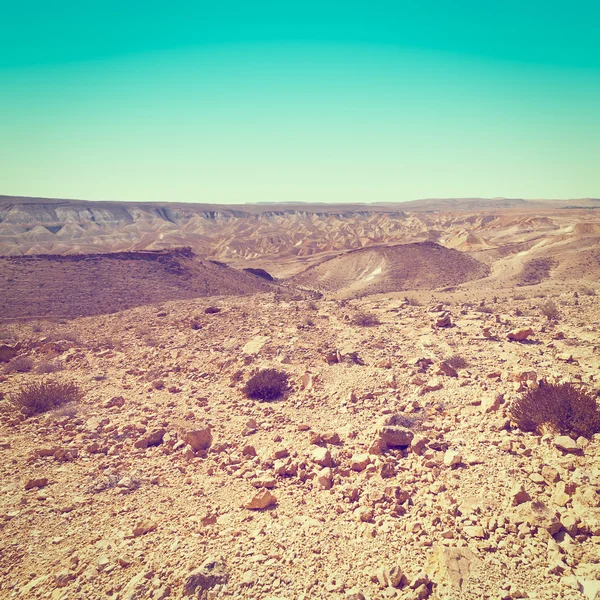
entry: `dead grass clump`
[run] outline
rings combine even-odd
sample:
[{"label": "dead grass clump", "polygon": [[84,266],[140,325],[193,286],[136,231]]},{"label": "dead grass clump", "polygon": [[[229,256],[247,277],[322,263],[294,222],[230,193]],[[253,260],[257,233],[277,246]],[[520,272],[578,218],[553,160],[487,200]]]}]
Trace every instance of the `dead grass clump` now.
[{"label": "dead grass clump", "polygon": [[270,368],[261,370],[249,379],[245,387],[245,394],[250,398],[265,401],[269,401],[274,400],[282,395],[288,388],[288,378],[287,373]]},{"label": "dead grass clump", "polygon": [[466,358],[459,354],[454,354],[444,360],[450,366],[455,369],[461,369],[465,368],[469,366],[469,362]]},{"label": "dead grass clump", "polygon": [[418,307],[423,306],[423,302],[417,298],[413,296],[404,296],[404,301],[407,305],[412,306]]},{"label": "dead grass clump", "polygon": [[77,402],[82,398],[83,394],[79,387],[74,382],[64,382],[48,379],[43,381],[31,383],[25,386],[17,393],[9,398],[10,403],[15,409],[27,416],[40,414],[67,404]]},{"label": "dead grass clump", "polygon": [[26,373],[31,371],[33,367],[34,362],[30,357],[24,356],[18,356],[11,361],[5,368],[5,373]]},{"label": "dead grass clump", "polygon": [[358,311],[351,316],[351,321],[354,325],[363,326],[372,326],[379,325],[380,321],[376,315],[363,311]]},{"label": "dead grass clump", "polygon": [[554,321],[558,320],[560,314],[558,308],[555,303],[551,300],[547,300],[540,305],[540,313],[544,316],[549,320]]},{"label": "dead grass clump", "polygon": [[551,384],[542,381],[537,389],[530,390],[514,402],[511,408],[511,415],[521,430],[528,431],[535,431],[542,434],[549,430],[558,433],[575,437],[583,436],[587,438],[600,431],[600,408],[596,400],[595,396],[573,383]]}]

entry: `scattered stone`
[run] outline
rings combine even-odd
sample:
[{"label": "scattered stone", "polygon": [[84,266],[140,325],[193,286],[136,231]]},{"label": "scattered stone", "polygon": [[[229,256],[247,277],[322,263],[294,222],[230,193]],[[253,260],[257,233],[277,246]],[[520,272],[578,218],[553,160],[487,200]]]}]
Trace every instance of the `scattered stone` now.
[{"label": "scattered stone", "polygon": [[166,433],[166,428],[158,428],[146,434],[135,442],[134,446],[135,448],[144,449],[149,447],[156,446],[162,444],[163,438]]},{"label": "scattered stone", "polygon": [[276,504],[277,500],[275,496],[267,489],[263,489],[256,494],[250,501],[245,504],[245,508],[252,510],[260,510],[265,509]]},{"label": "scattered stone", "polygon": [[508,334],[508,340],[522,342],[535,333],[531,328],[522,328],[520,329],[516,329],[512,331]]},{"label": "scattered stone", "polygon": [[207,425],[203,427],[187,430],[182,434],[182,440],[191,446],[195,452],[208,449],[212,442],[212,434],[210,426]]},{"label": "scattered stone", "polygon": [[198,569],[194,570],[186,577],[183,588],[184,594],[188,596],[193,595],[200,600],[205,600],[209,597],[208,592],[218,585],[226,585],[229,579],[229,572],[226,564],[222,559],[211,557],[205,560]]},{"label": "scattered stone", "polygon": [[45,476],[40,478],[35,478],[27,480],[24,486],[24,489],[27,490],[43,488],[47,486],[49,481]]},{"label": "scattered stone", "polygon": [[370,464],[371,460],[369,454],[356,454],[352,456],[351,463],[351,469],[358,472],[362,471]]},{"label": "scattered stone", "polygon": [[451,467],[461,464],[462,458],[461,454],[453,450],[449,450],[445,453],[443,461],[446,466]]},{"label": "scattered stone", "polygon": [[156,530],[158,525],[154,522],[149,520],[139,522],[132,530],[133,537],[138,537],[146,534]]},{"label": "scattered stone", "polygon": [[327,448],[321,447],[316,447],[312,452],[312,457],[314,462],[323,467],[329,467],[333,466],[333,461],[331,453]]},{"label": "scattered stone", "polygon": [[574,453],[578,454],[581,453],[581,449],[578,445],[573,439],[568,436],[557,436],[553,441],[554,446],[560,450],[566,453]]}]

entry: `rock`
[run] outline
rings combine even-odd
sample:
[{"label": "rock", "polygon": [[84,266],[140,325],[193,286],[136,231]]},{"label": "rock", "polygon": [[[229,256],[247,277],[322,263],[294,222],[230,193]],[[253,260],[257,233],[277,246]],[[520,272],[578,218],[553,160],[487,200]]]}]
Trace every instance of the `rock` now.
[{"label": "rock", "polygon": [[436,319],[436,320],[434,324],[435,328],[443,328],[452,326],[452,324],[451,315],[447,313],[440,317]]},{"label": "rock", "polygon": [[267,336],[256,336],[256,337],[247,342],[242,349],[242,353],[249,355],[254,355],[260,352],[263,347],[267,342],[270,338]]},{"label": "rock", "polygon": [[581,449],[573,439],[568,436],[557,436],[553,441],[554,446],[560,450],[566,453],[581,453]]},{"label": "rock", "polygon": [[592,580],[583,578],[579,578],[578,582],[581,587],[582,592],[585,597],[589,600],[600,600],[600,580]]},{"label": "rock", "polygon": [[104,408],[120,407],[124,406],[125,402],[125,398],[121,396],[116,396],[114,397],[113,397],[104,404]]},{"label": "rock", "polygon": [[541,474],[545,481],[549,483],[556,483],[560,480],[560,476],[559,472],[556,468],[549,465],[544,465],[541,470]]},{"label": "rock", "polygon": [[252,510],[261,510],[277,504],[277,499],[271,492],[266,489],[263,489],[254,496],[250,501],[245,504],[245,508]]},{"label": "rock", "polygon": [[512,489],[510,493],[511,505],[515,506],[519,505],[523,503],[531,500],[531,498],[522,485],[515,485]]},{"label": "rock", "polygon": [[148,520],[139,522],[132,530],[133,537],[138,537],[144,535],[157,529],[157,525],[155,522]]},{"label": "rock", "polygon": [[316,478],[316,482],[318,486],[322,489],[327,490],[331,489],[333,484],[332,479],[333,481],[333,477],[332,468],[326,467],[317,473]]},{"label": "rock", "polygon": [[312,457],[314,461],[319,465],[323,467],[329,467],[333,466],[333,460],[330,452],[327,448],[319,447],[312,450]]},{"label": "rock", "polygon": [[365,597],[363,593],[356,587],[352,587],[354,588],[349,588],[345,593],[345,600],[365,600]]},{"label": "rock", "polygon": [[198,569],[191,572],[185,579],[183,590],[185,595],[194,595],[200,600],[205,600],[208,596],[208,592],[217,585],[225,585],[229,579],[229,574],[227,566],[223,560],[211,557],[205,560]]},{"label": "rock", "polygon": [[446,466],[451,467],[461,464],[462,460],[462,456],[457,452],[452,450],[449,450],[445,453],[443,461]]},{"label": "rock", "polygon": [[521,504],[509,515],[511,520],[515,522],[527,523],[530,527],[535,527],[539,529],[545,529],[551,535],[555,535],[562,528],[562,524],[560,520],[557,512],[550,509],[541,501],[533,501],[531,502],[525,502]]},{"label": "rock", "polygon": [[379,430],[380,438],[383,443],[388,447],[392,448],[397,447],[406,447],[410,445],[414,437],[414,435],[412,431],[401,424],[405,422],[401,415],[395,414],[387,417],[383,420],[382,425]]},{"label": "rock", "polygon": [[504,394],[500,393],[492,396],[487,396],[482,399],[481,404],[481,409],[484,413],[488,413],[496,411],[500,408],[500,406],[504,399]]},{"label": "rock", "polygon": [[534,331],[530,328],[522,328],[520,329],[516,329],[512,331],[508,334],[508,340],[521,342],[526,340],[530,336],[534,334]]},{"label": "rock", "polygon": [[54,580],[57,587],[61,588],[67,586],[69,582],[75,579],[75,574],[67,569],[64,569],[54,574]]},{"label": "rock", "polygon": [[442,361],[440,364],[436,373],[438,375],[443,375],[456,378],[458,376],[458,372],[446,361]]},{"label": "rock", "polygon": [[467,526],[463,529],[467,537],[472,538],[485,539],[485,532],[482,526],[475,525],[473,526]]},{"label": "rock", "polygon": [[187,444],[188,444],[196,451],[205,450],[209,448],[212,442],[212,434],[210,426],[206,425],[206,426],[185,431],[182,436],[182,440]]},{"label": "rock", "polygon": [[24,486],[24,489],[27,490],[42,488],[47,486],[49,481],[45,476],[40,478],[34,478],[27,480]]},{"label": "rock", "polygon": [[144,449],[149,447],[156,446],[160,445],[166,432],[166,428],[158,428],[146,434],[135,442],[134,447],[137,448]]},{"label": "rock", "polygon": [[469,579],[474,576],[480,565],[480,560],[468,548],[462,547],[448,547],[440,546],[431,557],[430,562],[429,574],[438,585],[452,589],[454,593],[467,592]]},{"label": "rock", "polygon": [[397,566],[390,567],[392,568],[379,567],[372,578],[379,584],[381,588],[396,588],[400,587],[405,578],[401,569]]},{"label": "rock", "polygon": [[410,446],[411,449],[415,454],[420,455],[426,447],[430,440],[423,436],[418,435],[413,437]]},{"label": "rock", "polygon": [[370,458],[368,454],[354,454],[351,459],[351,469],[355,471],[360,472],[364,470],[371,462]]}]

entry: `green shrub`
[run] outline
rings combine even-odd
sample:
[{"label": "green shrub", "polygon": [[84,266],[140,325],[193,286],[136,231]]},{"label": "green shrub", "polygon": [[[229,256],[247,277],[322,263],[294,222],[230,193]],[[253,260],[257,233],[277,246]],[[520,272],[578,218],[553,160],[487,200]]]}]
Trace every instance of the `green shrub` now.
[{"label": "green shrub", "polygon": [[269,401],[274,400],[282,395],[288,388],[288,378],[286,373],[275,369],[270,368],[261,370],[249,379],[245,387],[245,393],[250,398],[265,401]]},{"label": "green shrub", "polygon": [[594,395],[573,383],[551,384],[542,381],[537,389],[530,390],[514,402],[511,408],[511,415],[519,428],[525,431],[535,431],[539,433],[545,433],[548,429],[556,434],[590,437],[594,434],[600,432],[600,408]]}]

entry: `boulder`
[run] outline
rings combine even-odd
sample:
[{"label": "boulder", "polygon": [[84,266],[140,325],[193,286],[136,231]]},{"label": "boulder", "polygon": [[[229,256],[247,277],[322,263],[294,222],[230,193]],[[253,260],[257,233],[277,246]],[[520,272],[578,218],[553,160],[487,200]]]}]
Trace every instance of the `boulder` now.
[{"label": "boulder", "polygon": [[568,453],[581,453],[581,449],[577,443],[573,439],[568,436],[557,436],[553,441],[554,446],[563,452]]}]

